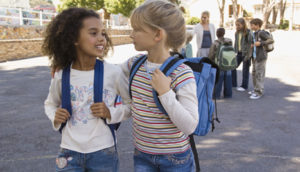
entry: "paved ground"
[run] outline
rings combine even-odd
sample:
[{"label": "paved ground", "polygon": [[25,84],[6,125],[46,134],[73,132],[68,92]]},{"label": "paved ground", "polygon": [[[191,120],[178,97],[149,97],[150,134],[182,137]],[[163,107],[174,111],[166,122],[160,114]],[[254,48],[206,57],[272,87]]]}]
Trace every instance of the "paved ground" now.
[{"label": "paved ground", "polygon": [[[296,42],[300,37],[300,32],[274,32],[276,50],[271,53],[268,61],[265,85],[266,94],[261,100],[249,100],[247,93],[233,92],[233,98],[218,101],[218,111],[221,121],[216,127],[216,131],[204,137],[197,137],[196,140],[202,171],[213,172],[223,171],[228,172],[295,172],[300,171],[300,89],[300,63],[299,46]],[[50,79],[47,57],[39,57],[30,59],[0,63],[0,166],[0,172],[29,172],[36,171],[49,172],[54,171],[54,164],[60,141],[60,134],[52,130],[50,123],[43,111],[43,102],[47,96]],[[120,172],[133,172],[133,164],[132,155],[133,151],[130,121],[122,122],[121,127],[118,132],[118,144],[120,160]],[[113,58],[107,60],[111,62],[118,63],[135,53],[132,45],[116,46]],[[228,32],[227,36],[232,37],[232,32]],[[241,74],[239,70],[239,81]]]}]

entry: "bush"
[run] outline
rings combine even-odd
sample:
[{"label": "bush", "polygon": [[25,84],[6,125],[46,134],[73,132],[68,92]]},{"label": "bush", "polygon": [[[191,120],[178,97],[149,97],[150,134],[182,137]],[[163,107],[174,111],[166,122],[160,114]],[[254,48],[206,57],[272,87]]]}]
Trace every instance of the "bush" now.
[{"label": "bush", "polygon": [[283,29],[284,30],[289,28],[289,20],[284,20],[286,19],[280,21],[279,29]]},{"label": "bush", "polygon": [[199,23],[200,21],[200,19],[196,17],[192,17],[188,19],[187,18],[186,24],[191,25],[195,25]]}]

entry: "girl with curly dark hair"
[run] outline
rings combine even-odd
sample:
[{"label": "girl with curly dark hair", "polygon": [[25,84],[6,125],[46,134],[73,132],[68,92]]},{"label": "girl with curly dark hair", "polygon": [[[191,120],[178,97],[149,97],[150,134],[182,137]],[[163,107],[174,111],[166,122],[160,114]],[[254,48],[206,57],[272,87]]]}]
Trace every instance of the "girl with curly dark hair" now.
[{"label": "girl with curly dark hair", "polygon": [[[115,148],[114,131],[105,123],[115,123],[108,117],[104,122],[103,117],[120,116],[130,111],[130,105],[115,103],[117,95],[128,94],[126,87],[118,88],[119,85],[126,85],[126,83],[121,83],[123,76],[120,69],[115,65],[106,63],[103,59],[112,45],[100,18],[94,11],[81,8],[70,8],[58,14],[52,22],[47,26],[46,35],[42,48],[51,61],[51,66],[57,69],[65,69],[56,71],[51,81],[48,97],[45,101],[45,110],[46,114],[51,121],[53,128],[62,132],[61,150],[56,161],[56,171],[63,171],[75,170],[82,171],[118,171],[118,156]],[[95,102],[97,91],[94,96],[94,83],[98,83],[97,75],[98,64],[101,64],[103,71],[103,82],[102,97],[104,102]],[[70,93],[70,108],[65,108],[62,93],[63,88],[71,88],[66,92]],[[64,80],[62,76],[66,69],[70,71],[68,87],[63,87]]]}]

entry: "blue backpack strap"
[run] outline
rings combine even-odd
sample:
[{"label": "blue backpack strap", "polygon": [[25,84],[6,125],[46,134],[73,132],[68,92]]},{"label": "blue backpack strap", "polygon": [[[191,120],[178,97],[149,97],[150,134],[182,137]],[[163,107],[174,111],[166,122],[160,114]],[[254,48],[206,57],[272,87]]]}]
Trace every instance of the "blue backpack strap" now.
[{"label": "blue backpack strap", "polygon": [[[102,98],[103,92],[103,85],[104,67],[103,62],[99,60],[96,60],[96,63],[94,69],[94,102],[102,102],[103,100],[103,96]],[[62,79],[62,108],[67,109],[71,116],[72,114],[71,98],[70,93],[70,65],[63,70]],[[116,148],[116,143],[115,128],[120,124],[112,124],[108,125],[111,131],[114,140],[115,146],[115,150]],[[65,127],[66,123],[62,123],[60,128],[59,130],[61,134],[63,128]],[[104,118],[104,122],[106,123],[106,121]]]},{"label": "blue backpack strap", "polygon": [[129,92],[130,98],[132,98],[131,87],[132,81],[134,76],[141,65],[146,61],[147,57],[148,56],[144,55],[138,58],[134,61],[132,66],[130,70],[129,83]]},{"label": "blue backpack strap", "polygon": [[[94,101],[95,103],[99,102],[103,102],[103,87],[104,71],[104,67],[103,62],[97,59],[96,62],[95,66],[94,79]],[[115,148],[116,150],[116,139],[115,130],[117,126],[115,125],[117,124],[108,124],[108,125],[110,129],[114,140]],[[105,119],[103,119],[105,123],[106,124],[107,124]]]},{"label": "blue backpack strap", "polygon": [[[170,57],[164,62],[160,68],[161,71],[167,76],[168,76],[180,65],[186,61],[186,59],[182,59],[176,58],[172,56],[173,57]],[[160,102],[160,100],[158,98],[158,93],[153,89],[152,91],[154,100],[156,104],[160,111],[167,115],[168,115],[167,113]]]},{"label": "blue backpack strap", "polygon": [[[62,98],[61,96],[62,102],[62,108],[66,109],[69,113],[71,117],[72,113],[72,108],[71,104],[70,87],[70,65],[63,70],[62,77],[62,86],[61,90],[62,92]],[[62,123],[59,129],[59,132],[62,133],[62,129],[65,127],[66,123]]]}]

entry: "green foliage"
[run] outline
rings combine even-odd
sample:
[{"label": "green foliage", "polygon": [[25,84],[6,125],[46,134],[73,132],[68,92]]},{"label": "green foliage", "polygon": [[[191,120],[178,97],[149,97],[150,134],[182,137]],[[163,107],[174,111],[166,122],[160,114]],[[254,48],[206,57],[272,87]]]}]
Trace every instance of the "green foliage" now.
[{"label": "green foliage", "polygon": [[178,5],[180,5],[181,4],[181,0],[169,0],[169,1]]},{"label": "green foliage", "polygon": [[284,30],[289,28],[289,20],[284,20],[286,19],[280,21],[279,29],[283,29]]},{"label": "green foliage", "polygon": [[59,0],[62,2],[61,5],[58,6],[58,11],[61,11],[68,8],[73,7],[83,7],[96,10],[99,10],[104,7],[104,0]]},{"label": "green foliage", "polygon": [[246,10],[243,10],[243,17],[252,17],[254,15],[250,12],[247,12]]},{"label": "green foliage", "polygon": [[[129,17],[133,9],[135,9],[137,4],[136,0],[104,0],[104,5],[106,9],[109,13],[117,14],[120,13],[125,16],[128,17]],[[141,3],[141,0],[140,1]]]},{"label": "green foliage", "polygon": [[34,7],[38,5],[53,5],[52,1],[46,0],[30,0],[29,2],[31,7],[33,8]]},{"label": "green foliage", "polygon": [[201,20],[197,17],[190,17],[192,18],[188,18],[186,22],[186,24],[191,25],[195,25],[199,23],[200,21]]}]

